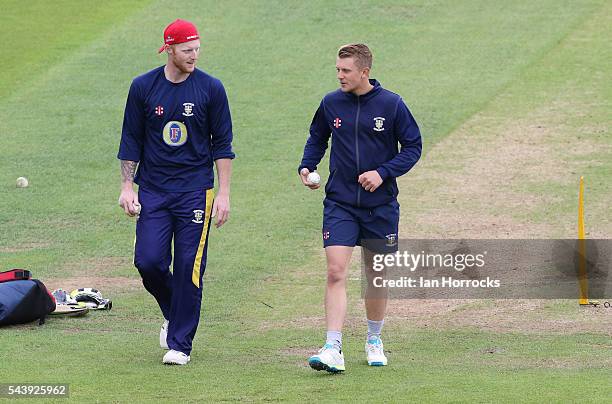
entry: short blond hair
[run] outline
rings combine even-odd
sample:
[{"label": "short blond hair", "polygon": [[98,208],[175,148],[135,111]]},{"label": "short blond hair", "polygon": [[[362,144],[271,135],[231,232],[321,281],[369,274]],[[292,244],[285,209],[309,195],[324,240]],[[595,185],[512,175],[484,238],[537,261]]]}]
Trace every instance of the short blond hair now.
[{"label": "short blond hair", "polygon": [[372,54],[368,46],[364,44],[357,43],[343,45],[338,51],[338,58],[346,58],[353,57],[358,68],[362,69],[366,68],[371,69],[372,65]]}]

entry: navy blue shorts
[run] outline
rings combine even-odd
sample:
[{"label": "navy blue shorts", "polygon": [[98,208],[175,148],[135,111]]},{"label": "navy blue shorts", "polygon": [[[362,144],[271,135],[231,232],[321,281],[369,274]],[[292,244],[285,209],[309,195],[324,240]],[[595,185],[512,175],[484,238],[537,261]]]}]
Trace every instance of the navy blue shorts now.
[{"label": "navy blue shorts", "polygon": [[362,246],[366,242],[366,246],[376,252],[393,252],[397,251],[399,215],[399,203],[395,200],[387,204],[371,208],[358,208],[325,198],[324,203],[324,208],[322,233],[324,247],[339,245],[340,246]]}]

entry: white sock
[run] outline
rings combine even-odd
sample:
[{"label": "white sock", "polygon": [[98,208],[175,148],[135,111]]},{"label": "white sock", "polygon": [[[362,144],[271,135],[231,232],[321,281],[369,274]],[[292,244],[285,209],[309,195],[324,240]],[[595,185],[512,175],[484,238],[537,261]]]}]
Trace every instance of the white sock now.
[{"label": "white sock", "polygon": [[330,344],[334,346],[338,351],[342,351],[342,333],[339,331],[327,331],[326,336],[326,344]]},{"label": "white sock", "polygon": [[367,323],[368,328],[367,335],[367,339],[369,340],[373,337],[375,337],[380,338],[381,333],[384,322],[384,319],[379,321],[373,320],[369,320],[368,318]]}]

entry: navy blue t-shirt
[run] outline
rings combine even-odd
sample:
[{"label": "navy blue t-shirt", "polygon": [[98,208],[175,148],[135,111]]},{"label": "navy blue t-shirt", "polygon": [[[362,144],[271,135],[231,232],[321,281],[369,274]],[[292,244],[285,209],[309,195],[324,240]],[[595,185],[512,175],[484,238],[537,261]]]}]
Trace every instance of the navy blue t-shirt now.
[{"label": "navy blue t-shirt", "polygon": [[214,184],[213,162],[218,159],[235,157],[231,144],[233,136],[230,111],[225,89],[219,80],[196,68],[182,83],[172,83],[165,78],[164,65],[134,79],[131,85],[126,103],[121,140],[118,155],[119,159],[139,162],[135,182],[141,186],[154,188],[161,191],[172,192],[184,192],[212,188]]}]

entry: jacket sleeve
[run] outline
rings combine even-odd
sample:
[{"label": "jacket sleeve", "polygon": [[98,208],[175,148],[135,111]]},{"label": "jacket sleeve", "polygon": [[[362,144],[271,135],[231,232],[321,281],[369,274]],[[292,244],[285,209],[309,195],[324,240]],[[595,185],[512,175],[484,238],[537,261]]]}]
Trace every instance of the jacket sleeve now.
[{"label": "jacket sleeve", "polygon": [[400,152],[395,157],[381,165],[377,170],[382,179],[385,180],[390,177],[398,177],[408,172],[417,162],[421,156],[422,148],[422,141],[419,128],[408,108],[400,98],[396,107],[396,113],[394,123],[394,132],[401,146]]},{"label": "jacket sleeve", "polygon": [[211,124],[210,128],[211,134],[212,156],[213,160],[225,158],[234,159],[235,155],[232,149],[232,143],[233,137],[231,116],[227,96],[222,83],[218,80],[212,90],[211,104],[208,109],[209,113],[208,117]]},{"label": "jacket sleeve", "polygon": [[313,118],[310,128],[310,134],[305,145],[302,160],[298,168],[298,174],[302,168],[308,168],[310,172],[315,171],[326,151],[331,133],[328,123],[326,122],[324,108],[324,102],[322,101]]},{"label": "jacket sleeve", "polygon": [[123,124],[120,144],[117,158],[123,160],[139,162],[141,158],[145,128],[145,117],[144,98],[138,85],[133,81],[130,87],[125,107]]}]

